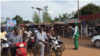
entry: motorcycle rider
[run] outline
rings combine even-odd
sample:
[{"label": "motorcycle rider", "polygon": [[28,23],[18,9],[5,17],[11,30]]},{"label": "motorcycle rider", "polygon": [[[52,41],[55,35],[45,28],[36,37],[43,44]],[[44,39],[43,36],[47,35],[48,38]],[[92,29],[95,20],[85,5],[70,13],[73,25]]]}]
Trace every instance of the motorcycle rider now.
[{"label": "motorcycle rider", "polygon": [[[1,42],[2,45],[2,39],[5,39],[7,35],[8,38],[8,36],[6,32],[5,30],[4,32],[4,28],[1,28],[1,30],[0,34],[2,34],[0,36],[1,40],[0,38]],[[1,52],[3,48],[3,47],[1,44]]]},{"label": "motorcycle rider", "polygon": [[14,32],[15,33],[8,38],[9,44],[11,48],[11,56],[15,56],[16,52],[16,48],[14,44],[21,42],[22,42],[22,37],[19,33],[19,30],[17,29],[15,29]]},{"label": "motorcycle rider", "polygon": [[29,39],[32,35],[32,33],[29,29],[28,27],[27,29],[24,33],[26,34],[27,38],[26,37],[26,41],[27,43]]},{"label": "motorcycle rider", "polygon": [[7,35],[8,38],[7,32],[6,34],[6,30],[5,32],[3,27],[2,29],[1,27],[1,33],[0,31],[1,36],[0,34],[1,39],[5,38],[5,35]]},{"label": "motorcycle rider", "polygon": [[40,27],[39,26],[38,31],[36,34],[36,44],[40,46],[40,56],[44,56],[44,50],[45,46],[44,43],[45,45],[45,40],[47,40],[48,39],[45,32],[42,30],[42,27]]}]

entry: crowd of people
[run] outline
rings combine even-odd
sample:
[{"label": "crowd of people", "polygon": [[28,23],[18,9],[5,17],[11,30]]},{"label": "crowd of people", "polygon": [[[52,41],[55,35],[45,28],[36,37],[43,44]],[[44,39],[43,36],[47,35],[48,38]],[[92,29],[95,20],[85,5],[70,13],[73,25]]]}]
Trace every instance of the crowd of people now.
[{"label": "crowd of people", "polygon": [[[12,31],[9,27],[5,32],[4,28],[1,28],[1,33],[0,31],[1,37],[1,39],[7,38],[9,43],[9,45],[11,49],[11,56],[15,56],[16,52],[16,46],[14,44],[21,42],[25,42],[28,43],[29,38],[33,36],[36,38],[36,43],[35,44],[40,46],[40,56],[44,56],[44,50],[46,42],[50,42],[51,41],[50,38],[54,37],[58,37],[58,35],[56,35],[53,28],[44,28],[44,29],[40,26],[37,28],[38,29],[33,32],[28,28],[19,30],[19,29],[14,27]],[[79,29],[77,25],[77,23],[73,23],[75,24],[75,29],[71,28],[74,30],[74,34],[73,37],[75,46],[74,50],[77,50],[78,48],[78,43]]]},{"label": "crowd of people", "polygon": [[7,38],[11,49],[12,54],[11,52],[11,56],[15,56],[16,52],[16,48],[14,44],[21,42],[27,42],[28,43],[29,38],[32,36],[36,37],[36,45],[40,45],[41,56],[44,56],[44,50],[45,44],[44,46],[45,42],[45,41],[49,41],[50,37],[52,37],[54,33],[53,31],[53,27],[51,30],[51,28],[47,28],[43,29],[43,28],[39,26],[37,29],[37,30],[34,31],[34,33],[31,33],[33,32],[29,30],[31,29],[27,28],[24,30],[20,30],[14,27],[12,31],[9,27],[6,31],[4,28],[1,28],[1,33],[0,31],[1,37],[1,39]]}]

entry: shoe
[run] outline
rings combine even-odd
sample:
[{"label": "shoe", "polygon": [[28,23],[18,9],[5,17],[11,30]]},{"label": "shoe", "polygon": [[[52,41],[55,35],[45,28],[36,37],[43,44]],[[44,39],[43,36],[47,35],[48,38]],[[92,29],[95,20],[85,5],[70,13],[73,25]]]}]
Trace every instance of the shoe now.
[{"label": "shoe", "polygon": [[73,50],[77,50],[79,49],[73,48]]}]

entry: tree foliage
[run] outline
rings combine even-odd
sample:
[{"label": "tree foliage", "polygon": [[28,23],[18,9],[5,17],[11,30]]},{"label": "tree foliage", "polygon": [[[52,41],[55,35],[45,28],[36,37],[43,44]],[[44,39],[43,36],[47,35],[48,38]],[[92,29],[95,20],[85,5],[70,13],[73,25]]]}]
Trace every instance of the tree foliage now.
[{"label": "tree foliage", "polygon": [[34,24],[35,23],[39,23],[39,16],[35,10],[33,17]]},{"label": "tree foliage", "polygon": [[8,16],[5,21],[0,24],[6,24],[8,19],[9,21],[10,19]]},{"label": "tree foliage", "polygon": [[11,19],[8,17],[7,16],[6,21]]},{"label": "tree foliage", "polygon": [[19,24],[22,24],[23,22],[23,18],[18,15],[16,15],[13,19],[13,20],[17,20],[18,25]]},{"label": "tree foliage", "polygon": [[48,6],[45,6],[43,10],[43,16],[42,14],[43,20],[42,18],[43,22],[48,22],[48,23],[52,22],[51,16],[49,15],[48,10]]},{"label": "tree foliage", "polygon": [[[100,12],[100,6],[98,6],[92,3],[90,3],[88,4],[80,9],[79,8],[79,12],[82,12],[80,13],[81,15],[82,16],[91,14],[98,13]],[[78,18],[78,12],[77,14],[78,11],[75,12],[77,13],[73,16],[76,18]]]},{"label": "tree foliage", "polygon": [[56,17],[55,16],[54,21],[59,21],[59,19],[60,18]]},{"label": "tree foliage", "polygon": [[24,20],[23,23],[32,23],[28,20]]},{"label": "tree foliage", "polygon": [[65,13],[64,12],[61,16],[59,13],[59,17],[55,17],[54,20],[55,21],[64,20],[69,19],[73,19],[74,17],[75,13],[74,10],[71,14]]}]

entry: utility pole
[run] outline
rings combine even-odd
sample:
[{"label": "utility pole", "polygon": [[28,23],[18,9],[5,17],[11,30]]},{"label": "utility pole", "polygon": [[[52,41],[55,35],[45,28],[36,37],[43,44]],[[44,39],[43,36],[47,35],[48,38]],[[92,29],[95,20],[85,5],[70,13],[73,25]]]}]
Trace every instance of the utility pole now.
[{"label": "utility pole", "polygon": [[3,22],[4,17],[1,17],[1,24],[2,26]]},{"label": "utility pole", "polygon": [[[36,9],[39,11],[39,27],[40,25],[40,11],[44,9],[42,9],[37,7]],[[34,7],[30,7],[33,9],[34,9]]]},{"label": "utility pole", "polygon": [[78,22],[79,20],[79,0],[78,1]]},{"label": "utility pole", "polygon": [[44,9],[39,8],[35,8],[39,11],[39,27],[40,25],[40,11]]}]

